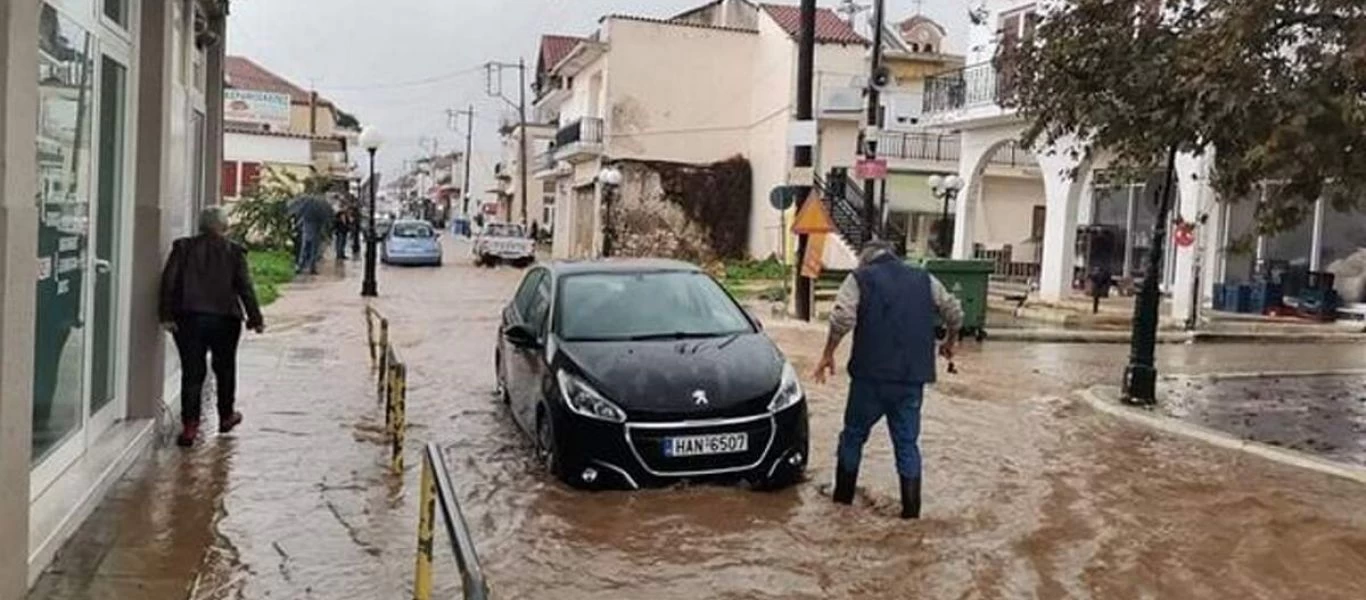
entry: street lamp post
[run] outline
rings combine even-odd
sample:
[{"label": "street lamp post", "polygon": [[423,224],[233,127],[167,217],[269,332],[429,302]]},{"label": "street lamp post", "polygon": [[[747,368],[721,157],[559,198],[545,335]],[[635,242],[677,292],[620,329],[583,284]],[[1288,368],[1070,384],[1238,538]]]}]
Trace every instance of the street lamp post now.
[{"label": "street lamp post", "polygon": [[603,242],[602,251],[604,257],[611,257],[614,250],[614,237],[612,217],[612,200],[622,180],[622,173],[617,167],[608,165],[598,173],[598,181],[604,185],[603,195],[604,199],[602,209]]},{"label": "street lamp post", "polygon": [[939,225],[939,253],[941,257],[948,258],[951,253],[952,234],[949,228],[949,203],[954,201],[964,186],[964,182],[961,177],[954,175],[943,176],[939,175],[929,177],[928,182],[934,196],[942,200],[942,213]]},{"label": "street lamp post", "polygon": [[369,177],[368,190],[369,200],[368,204],[369,222],[364,269],[364,277],[361,293],[362,297],[374,297],[378,295],[376,276],[376,196],[375,159],[376,153],[383,141],[380,132],[373,126],[367,126],[363,130],[359,138],[360,145],[365,148],[369,156]]}]

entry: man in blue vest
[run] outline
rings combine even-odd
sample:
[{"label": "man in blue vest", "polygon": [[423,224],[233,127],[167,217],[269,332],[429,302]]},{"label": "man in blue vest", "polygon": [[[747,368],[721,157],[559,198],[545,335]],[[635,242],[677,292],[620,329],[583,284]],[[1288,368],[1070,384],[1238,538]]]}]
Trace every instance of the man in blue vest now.
[{"label": "man in blue vest", "polygon": [[950,359],[964,315],[959,301],[934,277],[899,260],[891,244],[875,239],[861,250],[859,268],[843,281],[830,316],[829,334],[822,358],[816,367],[815,380],[823,383],[834,370],[834,352],[844,336],[852,330],[855,337],[848,369],[851,381],[842,430],[839,439],[833,500],[848,505],[853,499],[863,447],[873,426],[886,415],[894,448],[902,498],[902,519],[920,518],[921,462],[918,441],[924,385],[936,381],[936,313],[947,333],[938,353]]}]

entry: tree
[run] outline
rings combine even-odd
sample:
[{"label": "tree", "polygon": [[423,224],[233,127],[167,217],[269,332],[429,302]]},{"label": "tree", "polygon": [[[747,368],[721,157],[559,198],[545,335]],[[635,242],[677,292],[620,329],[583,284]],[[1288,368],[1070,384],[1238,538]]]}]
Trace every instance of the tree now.
[{"label": "tree", "polygon": [[1339,209],[1354,208],[1366,190],[1366,2],[1355,0],[1064,0],[1052,3],[1035,24],[1033,40],[1002,44],[997,56],[1003,105],[1015,107],[1030,123],[1023,140],[1028,144],[1051,144],[1071,135],[1087,142],[1088,151],[1105,150],[1115,155],[1117,171],[1151,171],[1172,148],[1184,152],[1214,151],[1214,188],[1223,199],[1247,198],[1261,183],[1272,183],[1256,213],[1264,234],[1298,225],[1320,196]]}]

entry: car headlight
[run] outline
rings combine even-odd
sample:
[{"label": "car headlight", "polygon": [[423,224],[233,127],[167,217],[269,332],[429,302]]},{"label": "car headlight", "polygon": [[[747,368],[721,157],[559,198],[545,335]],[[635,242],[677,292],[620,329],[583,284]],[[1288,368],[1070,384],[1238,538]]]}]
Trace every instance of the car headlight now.
[{"label": "car headlight", "polygon": [[802,389],[795,370],[790,362],[785,362],[783,368],[779,387],[768,407],[770,412],[776,412],[784,410],[801,402],[804,397]]},{"label": "car headlight", "polygon": [[582,379],[561,370],[556,373],[561,393],[567,407],[574,412],[583,416],[609,422],[622,423],[627,419],[623,410],[603,396]]}]

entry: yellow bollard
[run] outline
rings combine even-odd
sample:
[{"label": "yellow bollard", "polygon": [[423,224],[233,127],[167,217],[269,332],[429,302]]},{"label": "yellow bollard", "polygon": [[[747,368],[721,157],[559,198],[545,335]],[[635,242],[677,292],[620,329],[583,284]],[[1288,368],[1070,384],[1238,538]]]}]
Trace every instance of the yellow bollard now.
[{"label": "yellow bollard", "polygon": [[406,424],[406,367],[403,363],[399,362],[394,365],[394,377],[391,383],[391,393],[393,397],[392,440],[392,469],[395,474],[402,475],[404,468],[404,459],[403,452]]},{"label": "yellow bollard", "polygon": [[435,479],[431,462],[424,458],[421,473],[421,484],[414,593],[413,600],[430,600],[432,593],[432,572],[435,511]]},{"label": "yellow bollard", "polygon": [[387,319],[380,318],[380,339],[378,351],[379,357],[379,367],[377,373],[377,397],[378,401],[383,402],[385,398],[388,371],[389,369],[390,350],[389,345],[389,327]]}]

